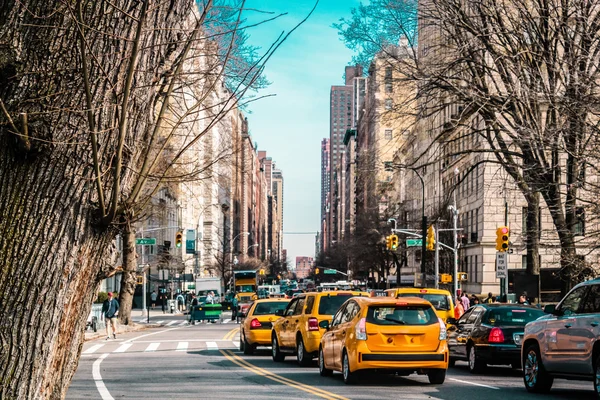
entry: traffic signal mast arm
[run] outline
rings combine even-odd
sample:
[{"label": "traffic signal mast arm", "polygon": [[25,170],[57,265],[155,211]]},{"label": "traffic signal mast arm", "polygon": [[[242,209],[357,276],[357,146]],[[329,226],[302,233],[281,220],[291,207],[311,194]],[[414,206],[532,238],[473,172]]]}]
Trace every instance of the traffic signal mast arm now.
[{"label": "traffic signal mast arm", "polygon": [[[422,235],[411,231],[398,229],[392,229],[393,232],[398,233],[402,233],[407,235],[411,235],[417,238],[422,238]],[[454,248],[443,243],[439,241],[437,241],[438,244],[443,247],[449,250],[454,251]],[[443,231],[453,231],[453,229],[438,229],[438,232]],[[461,231],[462,228],[457,229]]]}]

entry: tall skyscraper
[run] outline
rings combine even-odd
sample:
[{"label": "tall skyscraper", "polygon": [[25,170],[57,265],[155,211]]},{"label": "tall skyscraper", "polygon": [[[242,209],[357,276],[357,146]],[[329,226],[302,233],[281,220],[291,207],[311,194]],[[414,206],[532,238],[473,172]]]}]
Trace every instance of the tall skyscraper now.
[{"label": "tall skyscraper", "polygon": [[327,204],[328,194],[330,190],[330,152],[329,139],[323,139],[321,143],[321,220],[325,219]]}]

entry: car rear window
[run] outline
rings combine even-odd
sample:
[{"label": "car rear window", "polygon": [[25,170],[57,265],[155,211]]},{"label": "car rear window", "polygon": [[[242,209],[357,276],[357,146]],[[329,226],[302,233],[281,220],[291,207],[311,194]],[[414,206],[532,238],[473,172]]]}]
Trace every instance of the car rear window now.
[{"label": "car rear window", "polygon": [[448,296],[443,294],[419,293],[401,293],[396,297],[415,297],[422,298],[428,301],[433,305],[435,309],[439,310],[446,311],[450,310],[450,306]]},{"label": "car rear window", "polygon": [[329,296],[325,295],[321,297],[318,310],[319,315],[334,315],[343,303],[347,300],[353,296],[350,294],[341,295]]},{"label": "car rear window", "polygon": [[489,310],[487,316],[482,320],[486,323],[493,326],[506,326],[508,325],[523,326],[530,322],[546,314],[542,310],[532,309],[506,308],[495,309]]},{"label": "car rear window", "polygon": [[383,305],[379,306],[375,305],[369,307],[366,318],[367,322],[379,325],[430,325],[439,322],[438,318],[433,308],[428,305],[410,305],[406,306],[400,305],[393,306],[387,305]]},{"label": "car rear window", "polygon": [[264,302],[257,304],[257,305],[252,315],[274,315],[277,310],[281,310],[285,309],[288,304],[287,302],[280,301],[276,302]]}]

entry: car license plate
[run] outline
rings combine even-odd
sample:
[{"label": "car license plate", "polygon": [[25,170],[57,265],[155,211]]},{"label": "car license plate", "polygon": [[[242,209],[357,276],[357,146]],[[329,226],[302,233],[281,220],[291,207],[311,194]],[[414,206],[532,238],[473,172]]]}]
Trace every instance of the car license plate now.
[{"label": "car license plate", "polygon": [[524,336],[524,334],[520,334],[515,333],[514,335],[513,333],[513,337],[515,344],[520,346],[522,342],[522,340]]}]

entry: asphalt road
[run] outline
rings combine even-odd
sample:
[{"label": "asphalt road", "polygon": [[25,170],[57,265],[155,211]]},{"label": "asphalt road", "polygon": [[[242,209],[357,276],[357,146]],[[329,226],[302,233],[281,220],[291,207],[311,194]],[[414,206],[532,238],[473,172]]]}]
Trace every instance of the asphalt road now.
[{"label": "asphalt road", "polygon": [[259,349],[255,356],[245,356],[238,351],[239,325],[232,323],[187,325],[183,316],[170,316],[153,318],[153,322],[164,321],[168,326],[120,335],[114,340],[96,340],[85,343],[78,369],[67,394],[67,399],[300,399],[445,399],[519,400],[543,398],[548,399],[594,399],[592,383],[557,380],[549,396],[538,396],[527,393],[523,387],[521,372],[505,367],[490,367],[483,375],[472,375],[467,371],[465,363],[457,362],[456,368],[450,368],[444,385],[429,385],[426,376],[397,377],[382,375],[367,375],[358,385],[346,386],[338,372],[331,377],[321,377],[316,366],[305,368],[298,366],[294,357],[288,357],[284,363],[273,363],[269,349]]}]

